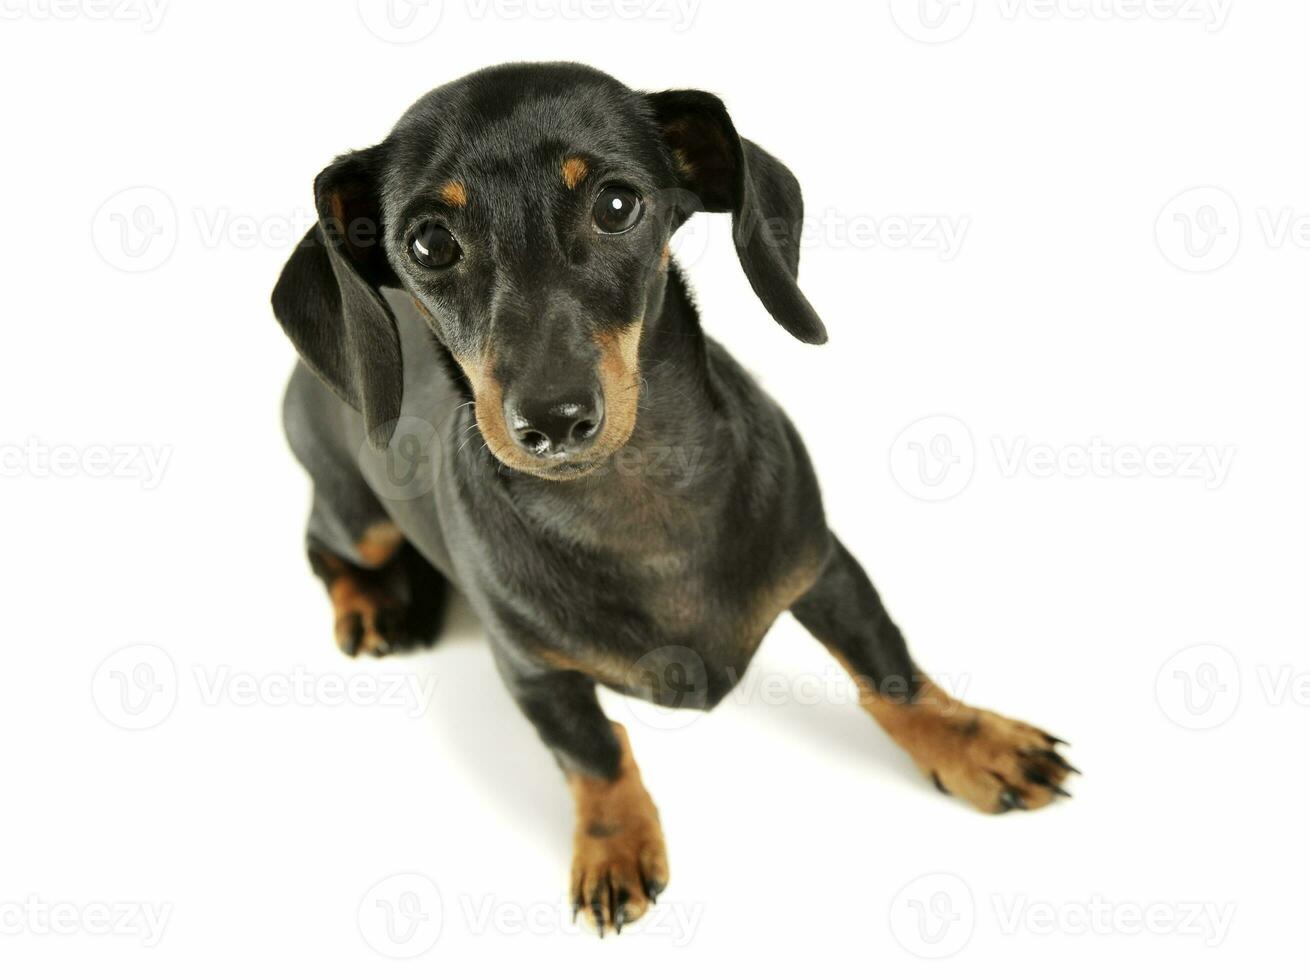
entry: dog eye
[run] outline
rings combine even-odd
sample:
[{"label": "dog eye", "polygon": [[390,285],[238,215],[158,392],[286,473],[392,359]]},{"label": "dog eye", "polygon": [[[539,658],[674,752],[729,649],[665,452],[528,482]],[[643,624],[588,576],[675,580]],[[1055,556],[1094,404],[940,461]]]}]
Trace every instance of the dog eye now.
[{"label": "dog eye", "polygon": [[593,207],[593,219],[598,230],[604,234],[620,234],[631,230],[638,222],[642,214],[642,200],[636,191],[623,186],[611,185],[602,189]]},{"label": "dog eye", "polygon": [[428,221],[421,225],[411,241],[411,252],[418,264],[430,269],[440,269],[448,267],[458,261],[462,253],[458,244],[447,228],[433,221]]}]

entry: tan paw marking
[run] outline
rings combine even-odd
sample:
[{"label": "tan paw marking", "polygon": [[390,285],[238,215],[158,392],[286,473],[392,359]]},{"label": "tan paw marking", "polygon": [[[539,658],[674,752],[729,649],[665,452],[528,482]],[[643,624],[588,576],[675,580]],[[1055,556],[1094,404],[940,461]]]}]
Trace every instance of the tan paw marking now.
[{"label": "tan paw marking", "polygon": [[613,724],[623,752],[619,775],[613,782],[572,773],[568,781],[577,806],[571,886],[574,915],[583,910],[601,938],[608,927],[619,933],[624,925],[641,918],[667,884],[669,875],[665,847],[657,811],[642,782],[623,726]]},{"label": "tan paw marking", "polygon": [[404,612],[400,603],[377,585],[352,571],[344,571],[331,582],[329,593],[335,617],[334,633],[337,644],[342,651],[351,656],[363,653],[381,657],[392,650],[391,638]]},{"label": "tan paw marking", "polygon": [[865,706],[943,792],[963,798],[983,812],[1000,813],[1015,809],[1037,809],[1059,797],[1071,795],[1062,787],[1069,774],[1078,772],[1056,750],[1063,742],[1038,728],[959,702],[929,681],[912,704],[866,695]]}]

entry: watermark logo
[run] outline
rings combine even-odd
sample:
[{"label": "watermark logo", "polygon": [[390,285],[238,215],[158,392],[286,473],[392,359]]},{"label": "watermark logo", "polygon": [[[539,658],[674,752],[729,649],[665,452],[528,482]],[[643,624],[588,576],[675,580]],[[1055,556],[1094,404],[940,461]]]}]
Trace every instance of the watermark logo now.
[{"label": "watermark logo", "polygon": [[346,673],[315,673],[299,665],[288,671],[257,674],[233,669],[228,665],[193,665],[190,675],[179,674],[174,659],[165,651],[153,645],[137,644],[113,652],[97,667],[92,680],[92,698],[101,715],[114,726],[129,730],[142,730],[158,726],[170,716],[178,702],[183,679],[195,684],[195,702],[188,687],[188,702],[207,708],[292,708],[313,710],[345,707],[395,710],[414,720],[425,715],[439,686],[436,676],[362,668]]},{"label": "watermark logo", "polygon": [[1202,644],[1185,648],[1168,658],[1157,673],[1155,689],[1157,704],[1167,719],[1185,729],[1199,731],[1217,728],[1232,718],[1253,693],[1258,702],[1269,708],[1280,709],[1288,707],[1310,708],[1310,672],[1291,662],[1262,662],[1254,665],[1254,684],[1246,674],[1236,657],[1224,647],[1213,644]]},{"label": "watermark logo", "polygon": [[966,882],[954,874],[938,872],[922,875],[903,886],[892,899],[889,911],[889,924],[893,937],[908,953],[926,959],[943,959],[956,954],[968,944],[974,932],[976,912],[973,894]]},{"label": "watermark logo", "polygon": [[1244,212],[1232,194],[1219,187],[1198,187],[1182,192],[1167,203],[1157,218],[1154,235],[1163,258],[1185,272],[1209,273],[1226,266],[1241,249],[1250,247],[1251,241],[1271,252],[1291,248],[1310,252],[1310,213],[1289,205],[1260,205]]},{"label": "watermark logo", "polygon": [[889,464],[892,478],[909,495],[924,501],[943,501],[958,495],[968,486],[975,469],[975,449],[972,434],[963,422],[951,416],[939,415],[920,419],[903,429],[894,441],[889,454]]},{"label": "watermark logo", "polygon": [[908,38],[923,43],[943,43],[959,37],[969,28],[975,14],[975,0],[890,0],[890,12],[894,23]]},{"label": "watermark logo", "polygon": [[429,951],[440,938],[443,921],[443,908],[441,896],[436,884],[429,877],[416,873],[399,873],[383,879],[370,888],[361,900],[357,914],[359,932],[367,945],[381,955],[398,959],[414,958]]},{"label": "watermark logo", "polygon": [[[859,706],[871,695],[899,704],[910,697],[912,682],[907,677],[889,676],[876,683],[870,677],[855,678],[833,662],[820,671],[798,673],[754,668],[741,674],[730,667],[719,680],[724,701],[743,706],[759,704],[771,708],[793,704],[811,706]],[[657,730],[683,729],[706,715],[706,710],[720,699],[711,696],[710,683],[704,660],[688,647],[670,646],[656,649],[639,658],[627,671],[624,682],[634,695],[624,700],[634,720]],[[916,675],[915,680],[929,680],[947,696],[941,707],[944,714],[951,715],[965,698],[971,675]],[[928,703],[934,696],[925,696]]]},{"label": "watermark logo", "polygon": [[[409,415],[399,418],[386,450],[379,450],[367,439],[361,444],[357,456],[362,470],[370,475],[372,490],[382,498],[395,501],[412,500],[427,495],[435,486],[441,460],[441,450],[437,429],[426,419]],[[475,423],[470,423],[469,429],[461,434],[457,452],[482,452],[482,437]]]},{"label": "watermark logo", "polygon": [[1006,937],[1063,935],[1075,937],[1136,936],[1147,935],[1200,941],[1212,948],[1222,944],[1228,936],[1237,908],[1233,902],[1115,899],[1096,894],[1084,898],[1046,899],[1020,894],[991,893],[989,904],[976,905],[971,887],[957,875],[939,872],[917,877],[899,890],[891,902],[889,922],[892,935],[907,952],[926,959],[944,959],[961,951],[971,940],[978,917],[990,913],[996,932]]},{"label": "watermark logo", "polygon": [[1213,644],[1201,644],[1182,649],[1166,660],[1157,673],[1155,691],[1157,704],[1168,719],[1183,728],[1196,731],[1214,729],[1228,721],[1236,711],[1241,697],[1241,673],[1235,656],[1224,647]]},{"label": "watermark logo", "polygon": [[358,15],[365,26],[372,34],[384,42],[396,44],[408,44],[423,40],[434,32],[441,21],[443,10],[443,0],[357,0]]},{"label": "watermark logo", "polygon": [[[227,247],[243,250],[262,248],[281,250],[293,247],[300,242],[308,229],[318,221],[317,213],[305,207],[290,208],[287,212],[260,216],[254,214],[234,212],[228,205],[209,208],[193,208],[192,217],[198,239],[203,247],[212,249]],[[336,231],[342,238],[354,232],[369,245],[377,238],[368,219],[357,219],[349,229],[325,228],[325,234]]]},{"label": "watermark logo", "polygon": [[712,219],[708,214],[693,214],[689,219],[683,222],[671,237],[669,244],[671,253],[682,267],[691,268],[701,261],[707,253],[711,237]]},{"label": "watermark logo", "polygon": [[[92,238],[95,249],[109,265],[126,272],[149,272],[158,269],[171,258],[184,235],[192,237],[202,248],[247,250],[266,248],[282,251],[295,246],[318,220],[317,214],[306,208],[292,208],[285,212],[262,215],[238,212],[227,206],[193,207],[182,219],[170,196],[160,188],[140,186],[120,190],[101,205],[92,221]],[[361,221],[366,227],[353,227],[337,234],[357,234],[371,242],[375,232],[369,223]]]},{"label": "watermark logo", "polygon": [[1195,187],[1177,194],[1161,209],[1155,224],[1156,243],[1162,255],[1179,269],[1190,272],[1209,272],[1225,266],[1236,254],[1241,238],[1241,217],[1237,203],[1230,193],[1218,187]]},{"label": "watermark logo", "polygon": [[979,459],[990,458],[996,472],[1002,479],[1172,479],[1194,481],[1210,491],[1225,485],[1236,458],[1236,446],[1194,443],[1116,444],[1096,435],[1085,441],[1060,444],[1035,442],[1024,436],[1007,437],[993,436],[984,446],[987,451],[976,456],[974,436],[967,425],[955,417],[940,415],[921,419],[906,427],[893,442],[889,455],[890,471],[896,483],[913,498],[931,502],[950,499],[965,490],[975,474]]},{"label": "watermark logo", "polygon": [[674,730],[684,728],[699,719],[709,702],[707,669],[704,660],[693,650],[680,646],[666,646],[650,651],[635,661],[628,670],[627,685],[642,695],[624,699],[635,720],[643,725],[660,730]]},{"label": "watermark logo", "polygon": [[137,186],[119,191],[106,200],[97,211],[92,221],[92,238],[96,250],[109,265],[126,272],[149,272],[158,268],[172,256],[178,237],[178,221],[176,209],[170,197],[157,187]]},{"label": "watermark logo", "polygon": [[168,653],[157,647],[146,644],[137,644],[117,650],[103,660],[93,675],[92,698],[100,714],[114,726],[127,730],[143,730],[155,727],[168,718],[176,704],[178,691],[178,677],[175,663]]}]

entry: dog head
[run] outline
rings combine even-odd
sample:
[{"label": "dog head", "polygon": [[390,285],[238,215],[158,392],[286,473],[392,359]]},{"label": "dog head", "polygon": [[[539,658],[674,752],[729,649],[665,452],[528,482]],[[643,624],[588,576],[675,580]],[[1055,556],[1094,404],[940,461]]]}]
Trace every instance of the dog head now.
[{"label": "dog head", "polygon": [[826,340],[824,327],[796,285],[802,202],[798,184],[783,164],[738,135],[721,100],[697,90],[639,94],[600,72],[576,64],[506,65],[479,72],[432,91],[410,108],[382,144],[340,157],[317,176],[313,190],[319,219],[288,262],[272,295],[275,314],[307,364],[365,418],[372,442],[385,447],[400,413],[403,380],[398,329],[380,286],[404,289],[458,364],[474,395],[476,421],[489,448],[505,465],[546,478],[565,479],[588,473],[628,440],[636,420],[641,388],[642,337],[651,328],[668,269],[670,236],[694,211],[731,212],[740,264],[765,307],[793,335],[812,344]]}]

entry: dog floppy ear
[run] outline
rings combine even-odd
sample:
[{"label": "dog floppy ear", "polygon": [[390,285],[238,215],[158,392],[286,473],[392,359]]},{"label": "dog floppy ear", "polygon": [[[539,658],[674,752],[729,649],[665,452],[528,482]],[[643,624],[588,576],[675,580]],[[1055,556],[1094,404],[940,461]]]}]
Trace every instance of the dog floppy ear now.
[{"label": "dog floppy ear", "polygon": [[271,296],[275,315],[306,364],[340,397],[363,415],[371,443],[380,448],[387,446],[400,414],[403,384],[400,340],[394,318],[378,287],[400,285],[385,256],[379,193],[385,151],[383,145],[339,157],[315,178],[314,189],[318,221],[305,236],[285,266]]},{"label": "dog floppy ear", "polygon": [[817,344],[827,341],[826,328],[796,284],[803,205],[799,183],[783,164],[753,143],[739,137],[723,102],[709,93],[691,90],[657,92],[647,96],[672,157],[682,186],[699,200],[698,210],[733,213],[733,236],[739,259],[752,288],[775,320],[801,341]]}]

